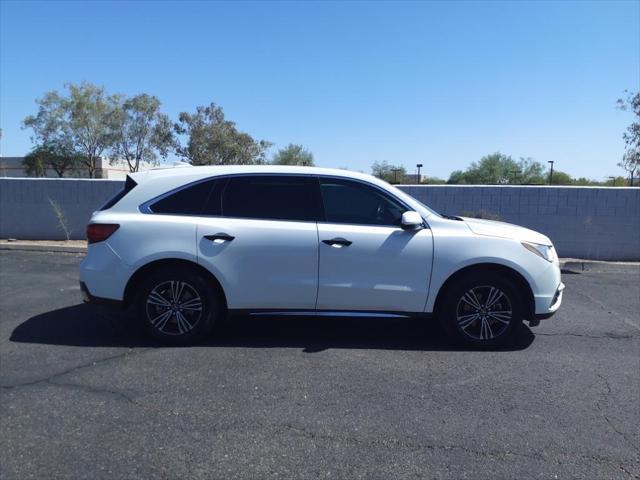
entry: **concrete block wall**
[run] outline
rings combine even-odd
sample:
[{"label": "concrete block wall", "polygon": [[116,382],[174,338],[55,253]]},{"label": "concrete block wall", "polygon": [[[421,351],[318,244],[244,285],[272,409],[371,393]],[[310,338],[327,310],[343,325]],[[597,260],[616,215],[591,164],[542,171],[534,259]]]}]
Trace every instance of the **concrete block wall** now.
[{"label": "concrete block wall", "polygon": [[640,188],[620,188],[541,186],[507,186],[407,185],[399,188],[437,211],[452,215],[461,215],[466,212],[477,212],[481,210],[499,216],[502,221],[517,224],[544,233],[554,242],[560,256],[590,259],[611,260],[640,260]]},{"label": "concrete block wall", "polygon": [[[534,186],[428,186],[406,185],[399,188],[438,211],[454,215],[482,210],[498,216],[504,221],[521,225],[544,233],[553,240],[561,256],[605,260],[640,260],[640,188],[556,187]],[[122,188],[124,182],[112,180],[63,179],[0,178],[0,238],[37,239],[64,239],[65,235],[48,200],[52,199],[62,207],[69,223],[73,240],[84,238],[86,224],[92,212]]]},{"label": "concrete block wall", "polygon": [[0,178],[0,238],[34,239],[32,240],[49,239],[60,240],[65,239],[65,234],[48,199],[57,203],[63,210],[70,228],[72,239],[84,239],[87,222],[93,212],[123,187],[123,181],[88,179],[5,178]]}]

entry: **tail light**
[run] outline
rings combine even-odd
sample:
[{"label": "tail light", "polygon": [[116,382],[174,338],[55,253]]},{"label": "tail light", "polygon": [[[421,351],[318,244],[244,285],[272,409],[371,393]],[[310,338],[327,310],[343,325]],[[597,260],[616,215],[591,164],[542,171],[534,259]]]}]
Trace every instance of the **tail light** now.
[{"label": "tail light", "polygon": [[103,241],[107,239],[119,228],[120,224],[104,224],[94,223],[89,225],[88,223],[86,232],[87,236],[88,243],[90,244]]}]

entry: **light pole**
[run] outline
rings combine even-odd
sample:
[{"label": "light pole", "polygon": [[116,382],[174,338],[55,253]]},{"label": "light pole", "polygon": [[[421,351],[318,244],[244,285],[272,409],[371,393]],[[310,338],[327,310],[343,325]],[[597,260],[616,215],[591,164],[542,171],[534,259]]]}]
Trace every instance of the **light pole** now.
[{"label": "light pole", "polygon": [[397,173],[402,170],[401,169],[395,168],[390,170],[394,173],[394,183],[398,184]]},{"label": "light pole", "polygon": [[421,183],[420,170],[423,166],[423,164],[417,164],[417,183],[419,184]]},{"label": "light pole", "polygon": [[608,177],[612,182],[612,186],[616,187],[616,177],[614,176],[610,176]]},{"label": "light pole", "polygon": [[549,165],[550,163],[550,169],[549,182],[550,186],[552,184],[553,176],[553,171],[554,161],[548,161]]},{"label": "light pole", "polygon": [[519,170],[511,170],[510,172],[513,176],[512,180],[512,184],[515,184],[517,179],[517,175],[521,173],[521,171]]}]

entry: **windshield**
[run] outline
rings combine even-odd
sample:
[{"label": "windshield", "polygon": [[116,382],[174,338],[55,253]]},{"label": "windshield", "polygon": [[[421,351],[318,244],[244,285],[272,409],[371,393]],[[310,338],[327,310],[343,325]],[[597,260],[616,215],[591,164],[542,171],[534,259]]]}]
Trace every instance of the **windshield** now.
[{"label": "windshield", "polygon": [[420,206],[426,210],[431,214],[433,214],[439,217],[443,217],[444,215],[440,213],[429,207],[420,201],[414,198],[414,201]]},{"label": "windshield", "polygon": [[438,212],[421,202],[414,197],[409,195],[403,191],[392,185],[388,185],[394,192],[398,196],[406,202],[416,207],[419,212],[424,216],[435,215],[441,218],[444,218],[444,216]]}]

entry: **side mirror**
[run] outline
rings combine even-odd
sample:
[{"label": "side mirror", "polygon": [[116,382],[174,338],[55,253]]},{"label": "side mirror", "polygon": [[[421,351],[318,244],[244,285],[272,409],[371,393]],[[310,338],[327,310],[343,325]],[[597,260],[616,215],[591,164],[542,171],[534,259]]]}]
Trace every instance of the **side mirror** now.
[{"label": "side mirror", "polygon": [[419,213],[415,211],[407,211],[402,214],[401,221],[401,225],[403,229],[408,230],[417,230],[423,227],[424,225],[423,219]]}]

